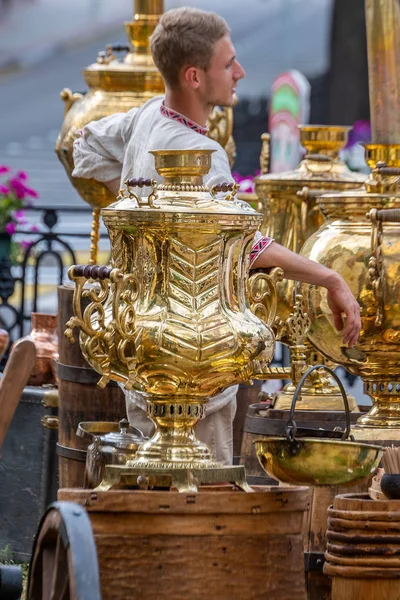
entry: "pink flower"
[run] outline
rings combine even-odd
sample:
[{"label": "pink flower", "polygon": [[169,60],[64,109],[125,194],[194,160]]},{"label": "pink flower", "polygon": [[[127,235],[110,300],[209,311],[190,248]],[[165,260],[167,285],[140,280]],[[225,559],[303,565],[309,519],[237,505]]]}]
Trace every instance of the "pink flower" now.
[{"label": "pink flower", "polygon": [[15,195],[20,199],[24,199],[27,195],[34,198],[38,198],[38,193],[34,190],[24,185],[16,176],[9,181],[11,187],[14,191]]},{"label": "pink flower", "polygon": [[13,235],[14,234],[16,230],[16,226],[15,223],[11,222],[10,222],[5,225],[5,230],[9,235]]},{"label": "pink flower", "polygon": [[240,185],[239,190],[241,192],[250,193],[254,192],[254,183],[253,179],[247,178],[246,179],[242,179],[242,180],[239,185]]},{"label": "pink flower", "polygon": [[10,172],[10,168],[9,167],[4,165],[0,165],[0,174],[10,173],[8,172]]},{"label": "pink flower", "polygon": [[32,242],[26,240],[22,240],[20,243],[24,250],[28,249],[31,246]]},{"label": "pink flower", "polygon": [[27,180],[28,177],[26,172],[24,171],[18,171],[16,174],[16,178],[20,179],[21,180]]},{"label": "pink flower", "polygon": [[37,191],[32,189],[32,188],[25,187],[25,191],[27,195],[32,197],[34,198],[38,198],[39,196],[38,192]]},{"label": "pink flower", "polygon": [[33,232],[40,232],[40,230],[38,226],[34,225],[32,227],[31,225],[30,231]]},{"label": "pink flower", "polygon": [[12,214],[13,218],[16,222],[17,224],[21,225],[25,225],[28,223],[26,219],[25,218],[25,211],[20,209],[15,211]]},{"label": "pink flower", "polygon": [[6,186],[0,185],[0,195],[8,195],[10,193],[10,189]]}]

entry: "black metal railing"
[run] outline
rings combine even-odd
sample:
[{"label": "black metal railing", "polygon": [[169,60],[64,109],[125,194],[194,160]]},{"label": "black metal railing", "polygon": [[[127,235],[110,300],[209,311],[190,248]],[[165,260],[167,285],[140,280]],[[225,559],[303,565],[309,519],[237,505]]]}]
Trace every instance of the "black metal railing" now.
[{"label": "black metal railing", "polygon": [[[87,231],[79,232],[66,230],[54,231],[57,226],[62,225],[63,217],[69,213],[75,215],[90,216],[92,211],[90,207],[59,207],[55,208],[36,206],[26,210],[32,213],[41,213],[40,231],[33,231],[21,228],[16,231],[14,235],[17,241],[22,235],[28,243],[24,249],[18,261],[11,263],[9,257],[3,257],[0,262],[0,327],[8,331],[12,340],[22,337],[26,332],[26,325],[30,320],[32,312],[38,312],[40,276],[50,259],[55,265],[55,277],[51,279],[55,289],[63,280],[70,265],[76,263],[76,251],[71,244],[72,238],[79,238],[87,240],[87,252],[90,246],[90,227],[91,221],[89,217]],[[28,308],[27,289],[32,285],[33,295]],[[18,290],[18,298],[11,303],[10,300]],[[108,237],[103,234],[101,238]]]}]

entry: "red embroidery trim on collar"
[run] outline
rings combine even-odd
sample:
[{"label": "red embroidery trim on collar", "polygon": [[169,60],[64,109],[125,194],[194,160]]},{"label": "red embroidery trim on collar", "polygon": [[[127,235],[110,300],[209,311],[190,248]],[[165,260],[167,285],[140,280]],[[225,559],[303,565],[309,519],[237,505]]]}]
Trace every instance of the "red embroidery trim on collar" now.
[{"label": "red embroidery trim on collar", "polygon": [[208,132],[208,127],[203,127],[192,121],[178,112],[170,108],[166,107],[164,101],[163,101],[160,107],[160,111],[164,116],[180,123],[184,125],[194,131],[202,135],[206,135]]}]

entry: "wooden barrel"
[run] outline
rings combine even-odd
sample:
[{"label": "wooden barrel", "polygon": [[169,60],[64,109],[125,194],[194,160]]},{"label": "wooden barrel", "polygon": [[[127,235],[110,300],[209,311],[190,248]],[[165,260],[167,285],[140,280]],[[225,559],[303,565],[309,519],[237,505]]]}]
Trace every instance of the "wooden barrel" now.
[{"label": "wooden barrel", "polygon": [[324,572],[332,578],[332,600],[398,600],[400,596],[400,501],[396,500],[375,501],[366,494],[345,494],[336,496],[333,505],[328,512],[327,548],[325,559]]},{"label": "wooden barrel", "polygon": [[261,391],[261,387],[264,381],[254,380],[253,385],[241,384],[240,383],[237,395],[237,407],[233,425],[233,454],[235,457],[239,457],[241,451],[244,427],[249,406],[258,402],[259,400],[259,395]]},{"label": "wooden barrel", "polygon": [[96,543],[100,570],[102,600],[124,600],[131,598],[166,600],[230,600],[235,599],[258,600],[265,598],[276,600],[306,600],[303,564],[302,521],[308,506],[309,492],[307,488],[294,487],[280,490],[249,493],[230,491],[202,491],[196,494],[170,492],[118,490],[94,493],[87,490],[59,490],[59,499],[77,502],[83,505],[89,513]]},{"label": "wooden barrel", "polygon": [[75,343],[71,344],[64,334],[66,322],[73,316],[72,307],[72,300],[74,287],[70,285],[59,285],[58,290],[58,300],[59,314],[58,323],[59,361],[57,367],[57,377],[59,389],[59,423],[57,452],[59,459],[59,473],[60,487],[82,487],[84,483],[84,478],[86,455],[86,449],[89,442],[77,436],[76,431],[79,423],[83,421],[113,421],[117,422],[126,415],[124,394],[117,384],[112,383],[101,389],[96,385],[100,377],[88,364],[80,351],[78,329],[74,333]]},{"label": "wooden barrel", "polygon": [[[331,487],[311,488],[310,508],[304,523],[304,563],[308,600],[331,600],[331,580],[322,572],[325,559],[327,519],[328,509],[337,494],[353,491],[367,491],[369,483],[369,479],[361,486]],[[288,411],[272,409],[262,403],[249,406],[244,429],[241,453],[241,463],[245,465],[247,478],[251,484],[264,481],[267,476],[263,470],[257,458],[253,442],[257,438],[265,436],[284,435],[282,424],[286,422],[288,417]],[[343,428],[345,424],[344,411],[296,411],[295,416],[297,424],[311,429],[320,427],[330,431],[339,426]],[[360,416],[358,412],[351,417],[353,421]]]}]

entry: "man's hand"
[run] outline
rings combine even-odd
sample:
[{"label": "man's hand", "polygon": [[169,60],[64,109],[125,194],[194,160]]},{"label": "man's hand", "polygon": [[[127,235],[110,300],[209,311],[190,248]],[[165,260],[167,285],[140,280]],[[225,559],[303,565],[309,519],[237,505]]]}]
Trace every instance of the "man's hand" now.
[{"label": "man's hand", "polygon": [[[343,343],[347,343],[350,348],[355,345],[359,337],[361,328],[360,307],[349,288],[342,278],[338,278],[336,283],[332,287],[328,287],[327,299],[329,307],[332,312],[334,320],[334,324],[337,330],[342,332]],[[346,327],[344,324],[343,314],[347,316]]]},{"label": "man's hand", "polygon": [[[351,291],[341,276],[333,270],[297,254],[274,242],[266,248],[253,264],[251,268],[269,268],[277,266],[282,268],[284,272],[284,277],[301,282],[324,287],[328,290],[328,305],[333,314],[335,327],[342,332],[343,342],[352,347],[356,344],[361,329],[360,308]],[[343,313],[347,318],[345,328],[344,326]]]}]

